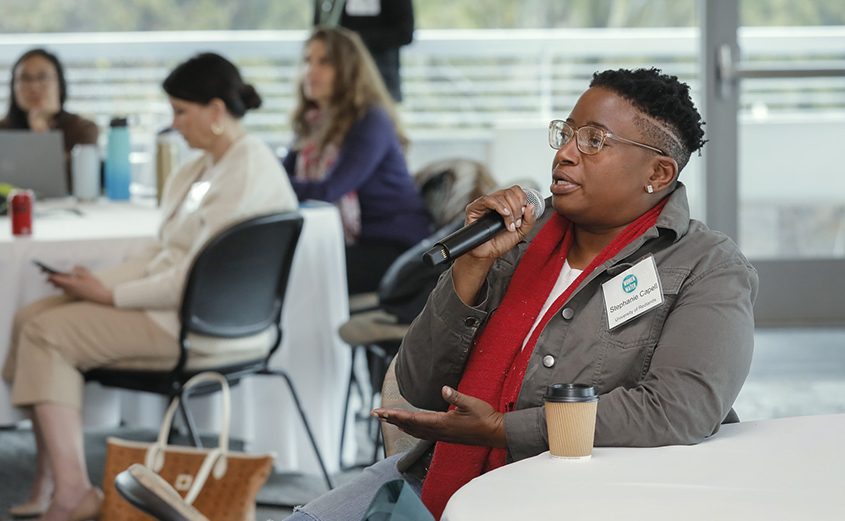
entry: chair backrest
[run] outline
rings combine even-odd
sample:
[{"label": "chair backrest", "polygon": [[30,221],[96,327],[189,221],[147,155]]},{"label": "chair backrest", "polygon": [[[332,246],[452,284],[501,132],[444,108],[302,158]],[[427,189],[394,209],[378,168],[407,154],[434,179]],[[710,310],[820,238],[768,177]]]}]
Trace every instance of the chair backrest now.
[{"label": "chair backrest", "polygon": [[447,225],[439,229],[431,235],[406,251],[395,260],[381,278],[378,290],[379,307],[397,318],[399,323],[408,324],[416,317],[425,305],[429,294],[434,288],[441,273],[450,265],[446,263],[431,267],[422,260],[423,253],[430,249],[434,244],[463,225],[463,218],[457,218]]},{"label": "chair backrest", "polygon": [[379,307],[397,318],[400,323],[410,323],[422,309],[440,274],[447,268],[447,264],[432,267],[422,262],[422,254],[438,241],[463,225],[466,206],[473,200],[495,189],[496,184],[489,171],[482,163],[473,160],[459,158],[440,160],[427,164],[415,174],[415,181],[434,221],[437,231],[405,252],[394,261],[382,277],[378,288]]},{"label": "chair backrest", "polygon": [[221,232],[206,244],[191,267],[184,291],[180,313],[183,341],[189,333],[229,338],[241,337],[260,333],[272,325],[278,325],[291,267],[304,219],[296,212],[260,216],[243,221]]}]

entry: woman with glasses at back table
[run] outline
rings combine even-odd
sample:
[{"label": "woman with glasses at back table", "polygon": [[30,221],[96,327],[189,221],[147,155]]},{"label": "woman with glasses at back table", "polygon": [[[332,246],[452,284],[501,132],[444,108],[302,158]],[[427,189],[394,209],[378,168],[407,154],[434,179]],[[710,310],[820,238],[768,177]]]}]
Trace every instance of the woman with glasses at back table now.
[{"label": "woman with glasses at back table", "polygon": [[[492,211],[500,215],[508,228],[454,262],[440,279],[425,307],[407,331],[397,358],[396,377],[402,396],[422,411],[377,408],[372,414],[422,440],[410,450],[373,465],[354,480],[297,509],[290,521],[359,521],[380,485],[393,479],[404,478],[438,520],[453,492],[481,473],[549,450],[542,394],[551,383],[592,384],[599,395],[594,445],[639,447],[697,443],[717,432],[722,421],[737,419],[731,408],[748,373],[753,345],[753,305],[758,283],[756,272],[731,240],[690,217],[685,188],[677,175],[704,142],[701,118],[689,96],[689,86],[655,69],[621,70],[598,72],[566,118],[550,123],[549,144],[556,150],[551,168],[551,205],[537,218],[522,189],[513,187],[481,197],[467,207],[468,222]],[[519,501],[518,484],[514,484],[514,501]]]},{"label": "woman with glasses at back table", "polygon": [[[12,509],[12,515],[43,515],[42,521],[80,521],[97,517],[103,494],[89,482],[84,456],[81,418],[83,371],[128,360],[152,369],[173,368],[179,356],[178,308],[189,268],[206,241],[225,228],[250,217],[297,209],[297,200],[275,155],[263,141],[248,134],[240,120],[247,111],[261,106],[261,98],[251,85],[244,83],[236,67],[220,55],[204,53],[190,59],[174,69],[162,84],[173,109],[173,127],[182,134],[189,145],[204,153],[178,170],[167,182],[161,204],[163,219],[154,246],[108,271],[95,275],[78,266],[69,274],[51,274],[48,281],[64,291],[64,295],[37,301],[17,312],[3,377],[12,383],[12,402],[31,411],[37,451],[36,474],[29,501]],[[201,350],[211,356],[228,346],[217,343]]]},{"label": "woman with glasses at back table", "polygon": [[70,152],[76,144],[97,144],[99,130],[95,123],[63,109],[67,96],[67,86],[62,65],[57,56],[44,49],[38,48],[25,52],[12,67],[8,113],[0,122],[0,129],[10,129],[30,130],[34,132],[61,131],[63,135],[67,182],[71,189]]}]

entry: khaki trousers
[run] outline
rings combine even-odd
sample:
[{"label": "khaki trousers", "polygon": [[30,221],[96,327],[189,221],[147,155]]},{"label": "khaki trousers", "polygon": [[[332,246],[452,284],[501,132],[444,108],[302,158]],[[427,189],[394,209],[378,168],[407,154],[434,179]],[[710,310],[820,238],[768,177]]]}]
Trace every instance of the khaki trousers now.
[{"label": "khaki trousers", "polygon": [[77,300],[64,296],[56,296],[37,301],[19,310],[14,319],[11,342],[3,370],[3,378],[12,383],[12,403],[17,406],[29,406],[46,402],[64,404],[81,410],[84,384],[83,371],[124,361],[142,362],[147,360],[160,362],[169,358],[175,364],[179,353],[178,340],[161,329],[141,310],[128,310]]}]

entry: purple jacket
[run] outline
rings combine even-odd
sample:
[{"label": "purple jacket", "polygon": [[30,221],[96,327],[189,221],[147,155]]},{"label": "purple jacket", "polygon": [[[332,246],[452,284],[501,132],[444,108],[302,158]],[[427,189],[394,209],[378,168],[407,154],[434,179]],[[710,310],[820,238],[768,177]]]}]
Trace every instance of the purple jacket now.
[{"label": "purple jacket", "polygon": [[372,108],[351,127],[342,145],[335,163],[322,181],[303,181],[293,178],[298,152],[292,149],[283,160],[283,164],[291,179],[291,183],[300,201],[310,199],[334,202],[350,191],[356,191],[361,209],[361,230],[360,239],[396,243],[410,247],[429,235],[432,231],[431,218],[408,170],[402,150],[392,123],[386,112],[380,108]]}]

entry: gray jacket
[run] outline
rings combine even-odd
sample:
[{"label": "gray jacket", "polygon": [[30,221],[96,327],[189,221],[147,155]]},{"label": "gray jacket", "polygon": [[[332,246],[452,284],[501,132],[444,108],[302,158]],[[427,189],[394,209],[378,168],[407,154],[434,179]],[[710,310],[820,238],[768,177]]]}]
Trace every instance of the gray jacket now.
[{"label": "gray jacket", "polygon": [[[515,411],[505,413],[505,426],[510,460],[519,460],[549,450],[542,395],[551,383],[579,383],[595,385],[599,393],[595,445],[639,447],[697,443],[716,432],[730,411],[750,368],[753,346],[753,304],[759,283],[756,271],[729,238],[690,218],[685,188],[680,182],[658,219],[657,224],[586,278],[541,333],[529,362]],[[500,304],[517,262],[554,210],[548,208],[525,241],[495,262],[481,291],[481,303],[475,307],[465,306],[454,291],[450,270],[443,274],[425,308],[409,329],[398,356],[396,369],[400,392],[412,405],[429,410],[446,410],[439,391],[443,385],[457,386],[475,337]],[[609,331],[601,284],[650,254],[654,255],[664,295],[663,304]],[[427,449],[422,445],[414,452],[417,456]]]}]

